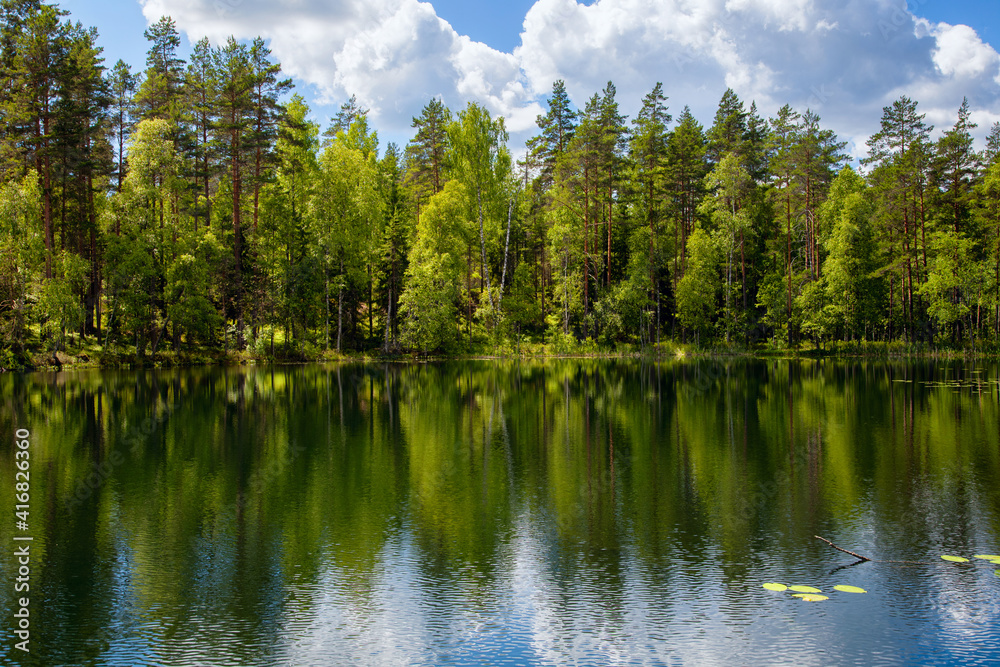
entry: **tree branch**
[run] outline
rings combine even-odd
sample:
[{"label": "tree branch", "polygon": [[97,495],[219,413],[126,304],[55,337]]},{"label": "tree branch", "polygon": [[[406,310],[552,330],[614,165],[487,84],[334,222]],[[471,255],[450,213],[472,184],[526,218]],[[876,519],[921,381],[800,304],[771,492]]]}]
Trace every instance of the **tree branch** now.
[{"label": "tree branch", "polygon": [[836,545],[829,540],[825,538],[818,536],[814,536],[815,538],[825,542],[830,546],[835,549],[842,552],[846,553],[857,558],[861,561],[873,561],[870,558],[842,548]]}]

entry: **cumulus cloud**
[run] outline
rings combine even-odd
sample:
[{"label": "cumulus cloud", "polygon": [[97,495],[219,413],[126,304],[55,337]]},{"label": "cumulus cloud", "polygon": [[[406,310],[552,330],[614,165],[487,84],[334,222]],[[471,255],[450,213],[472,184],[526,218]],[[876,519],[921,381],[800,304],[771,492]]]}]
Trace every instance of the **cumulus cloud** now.
[{"label": "cumulus cloud", "polygon": [[811,107],[860,154],[869,135],[877,129],[882,108],[903,94],[917,100],[930,121],[943,129],[952,123],[963,96],[968,96],[976,119],[1000,118],[1000,55],[968,26],[931,23],[907,11],[899,0],[600,0],[587,5],[574,0],[538,0],[524,18],[520,45],[508,54],[457,33],[428,3],[411,0],[142,0],[149,21],[168,13],[191,38],[207,36],[217,42],[232,34],[239,38],[265,36],[287,73],[315,86],[331,102],[354,95],[374,112],[377,126],[402,132],[431,96],[440,96],[454,110],[475,99],[506,119],[516,141],[530,135],[554,80],[565,79],[570,97],[580,107],[609,81],[615,82],[622,111],[634,117],[644,94],[661,80],[674,113],[687,103],[702,122],[709,125],[724,88],[731,87],[748,103],[755,100],[762,115],[773,115],[784,102],[801,111]]},{"label": "cumulus cloud", "polygon": [[936,41],[936,47],[933,52],[933,60],[939,71],[946,76],[954,76],[958,78],[973,78],[986,74],[996,78],[1000,71],[1000,55],[990,46],[982,42],[977,33],[970,26],[941,23],[933,31]]}]

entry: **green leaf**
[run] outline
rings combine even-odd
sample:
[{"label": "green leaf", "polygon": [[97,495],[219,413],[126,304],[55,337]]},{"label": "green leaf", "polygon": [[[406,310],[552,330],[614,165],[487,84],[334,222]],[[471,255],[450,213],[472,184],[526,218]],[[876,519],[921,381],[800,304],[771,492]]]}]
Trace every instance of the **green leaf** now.
[{"label": "green leaf", "polygon": [[985,560],[990,561],[1000,560],[1000,555],[974,555],[973,558]]},{"label": "green leaf", "polygon": [[859,587],[848,585],[838,585],[834,586],[834,590],[850,593],[868,593],[865,589]]},{"label": "green leaf", "polygon": [[793,595],[805,601],[814,602],[821,601],[829,599],[828,596],[821,595],[809,593],[801,593]]},{"label": "green leaf", "polygon": [[789,589],[798,593],[807,594],[814,594],[821,593],[820,589],[814,587],[798,585],[789,587]]},{"label": "green leaf", "polygon": [[960,556],[942,555],[941,558],[946,561],[958,563],[964,563],[969,562],[969,559]]},{"label": "green leaf", "polygon": [[788,587],[784,584],[776,583],[770,582],[772,583],[765,583],[761,586],[767,590],[781,592],[785,591]]}]

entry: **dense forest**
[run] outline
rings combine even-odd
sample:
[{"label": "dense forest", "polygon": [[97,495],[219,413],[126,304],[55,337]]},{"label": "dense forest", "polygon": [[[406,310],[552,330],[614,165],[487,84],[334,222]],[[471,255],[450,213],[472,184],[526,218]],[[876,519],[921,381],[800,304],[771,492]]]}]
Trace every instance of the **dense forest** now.
[{"label": "dense forest", "polygon": [[737,349],[823,346],[829,342],[994,345],[1000,340],[1000,126],[993,125],[985,152],[974,150],[969,104],[960,99],[954,126],[935,136],[915,101],[903,96],[886,108],[859,168],[849,167],[843,144],[813,111],[784,107],[768,119],[727,89],[707,130],[686,107],[673,119],[663,84],[654,86],[631,121],[620,112],[613,82],[575,109],[562,82],[556,81],[522,159],[513,159],[504,122],[476,102],[455,113],[434,98],[414,117],[409,144],[382,147],[365,111],[352,96],[322,132],[263,40],[196,43],[185,61],[175,23],[165,16],[144,33],[150,44],[144,71],[104,63],[96,34],[41,0],[0,0],[0,367],[26,365],[37,354],[93,346],[108,354],[143,356],[197,350],[236,352],[271,358],[305,358],[327,351],[453,353],[524,349],[555,351],[663,349],[675,345]]}]

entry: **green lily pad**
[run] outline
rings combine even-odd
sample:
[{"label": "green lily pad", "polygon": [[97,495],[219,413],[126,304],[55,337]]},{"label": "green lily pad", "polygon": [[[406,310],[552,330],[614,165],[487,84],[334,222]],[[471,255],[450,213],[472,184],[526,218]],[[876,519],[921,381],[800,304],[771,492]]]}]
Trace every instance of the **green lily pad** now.
[{"label": "green lily pad", "polygon": [[807,594],[817,594],[823,592],[819,589],[814,587],[808,586],[797,585],[795,586],[790,586],[789,590],[795,591],[796,593]]},{"label": "green lily pad", "polygon": [[990,561],[1000,560],[1000,555],[974,555],[973,558]]},{"label": "green lily pad", "polygon": [[946,561],[958,563],[964,563],[969,562],[969,559],[960,556],[942,555],[941,558]]},{"label": "green lily pad", "polygon": [[868,593],[865,589],[859,587],[848,585],[836,585],[833,590],[850,593]]},{"label": "green lily pad", "polygon": [[765,583],[761,586],[764,588],[771,591],[781,592],[786,591],[788,587],[785,584],[769,582],[771,583]]},{"label": "green lily pad", "polygon": [[1000,570],[996,570],[995,572],[996,576],[1000,577]]},{"label": "green lily pad", "polygon": [[794,597],[798,597],[804,601],[813,602],[828,600],[828,596],[821,595],[817,594],[807,593],[799,593],[794,595]]}]

